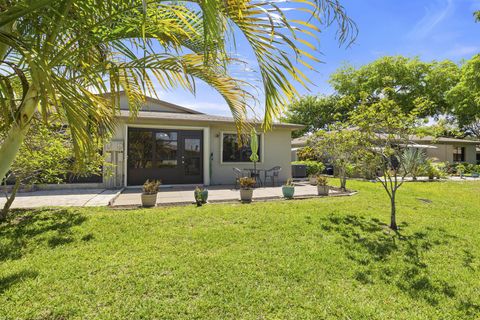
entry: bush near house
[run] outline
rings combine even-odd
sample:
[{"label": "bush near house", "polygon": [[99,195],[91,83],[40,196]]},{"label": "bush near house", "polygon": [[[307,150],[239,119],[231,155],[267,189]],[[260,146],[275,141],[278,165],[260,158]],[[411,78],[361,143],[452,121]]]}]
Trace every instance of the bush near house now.
[{"label": "bush near house", "polygon": [[447,163],[448,173],[457,175],[461,173],[464,174],[480,173],[480,165],[477,165],[469,163],[463,162],[465,163],[455,163],[451,164]]}]

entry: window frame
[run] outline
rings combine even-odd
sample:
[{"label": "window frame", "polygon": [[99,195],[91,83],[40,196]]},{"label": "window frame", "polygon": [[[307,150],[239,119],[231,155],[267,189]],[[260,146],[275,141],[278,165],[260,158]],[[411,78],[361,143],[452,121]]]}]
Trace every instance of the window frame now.
[{"label": "window frame", "polygon": [[[228,165],[253,164],[253,162],[249,161],[241,162],[243,161],[228,162],[224,162],[223,159],[223,143],[224,135],[227,134],[233,134],[237,135],[237,131],[221,131],[220,134],[220,155],[219,153],[220,160],[220,164],[224,165]],[[259,156],[259,160],[256,164],[263,164],[264,162],[264,154],[265,150],[264,137],[264,133],[260,132],[261,133],[256,133],[260,136],[259,143],[259,150],[260,148]]]},{"label": "window frame", "polygon": [[[453,162],[456,163],[461,163],[465,162],[466,158],[466,148],[463,146],[454,146],[453,149]],[[458,154],[462,160],[455,160],[455,158]],[[458,150],[460,150],[460,153],[457,153]]]}]

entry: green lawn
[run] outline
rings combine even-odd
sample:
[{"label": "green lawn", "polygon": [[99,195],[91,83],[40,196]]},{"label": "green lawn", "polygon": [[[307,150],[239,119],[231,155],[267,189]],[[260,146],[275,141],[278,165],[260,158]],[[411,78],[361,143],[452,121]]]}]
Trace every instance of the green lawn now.
[{"label": "green lawn", "polygon": [[141,210],[77,209],[49,209],[19,213],[11,222],[0,226],[0,318],[57,319],[150,319],[154,318],[253,319],[480,319],[480,182],[407,183],[399,191],[399,221],[402,228],[400,234],[391,233],[384,225],[388,220],[388,199],[380,184],[365,182],[349,182],[350,188],[359,190],[359,194],[351,197],[274,202],[245,205],[209,205],[198,208],[194,206]]}]

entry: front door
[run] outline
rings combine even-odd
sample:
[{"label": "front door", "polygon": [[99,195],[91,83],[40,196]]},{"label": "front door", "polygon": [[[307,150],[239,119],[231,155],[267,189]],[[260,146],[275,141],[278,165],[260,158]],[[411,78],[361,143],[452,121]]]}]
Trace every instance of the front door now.
[{"label": "front door", "polygon": [[128,128],[128,135],[127,170],[127,185],[141,185],[148,179],[158,179],[162,181],[162,184],[203,184],[203,131],[155,129],[143,128]]}]

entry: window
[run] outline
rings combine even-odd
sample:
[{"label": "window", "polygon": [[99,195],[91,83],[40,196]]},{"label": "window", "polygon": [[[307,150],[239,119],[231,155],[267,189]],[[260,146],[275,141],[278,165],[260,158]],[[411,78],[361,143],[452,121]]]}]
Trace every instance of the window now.
[{"label": "window", "polygon": [[454,147],[453,150],[453,161],[456,162],[464,162],[465,160],[465,147]]},{"label": "window", "polygon": [[[231,133],[224,133],[222,136],[222,142],[223,146],[222,153],[222,162],[251,162],[250,159],[251,154],[250,141],[248,141],[241,147],[239,147],[237,136],[237,134]],[[262,144],[261,137],[262,136],[258,135],[258,142],[259,146],[258,149],[259,161],[262,161],[261,156],[261,152]]]}]

